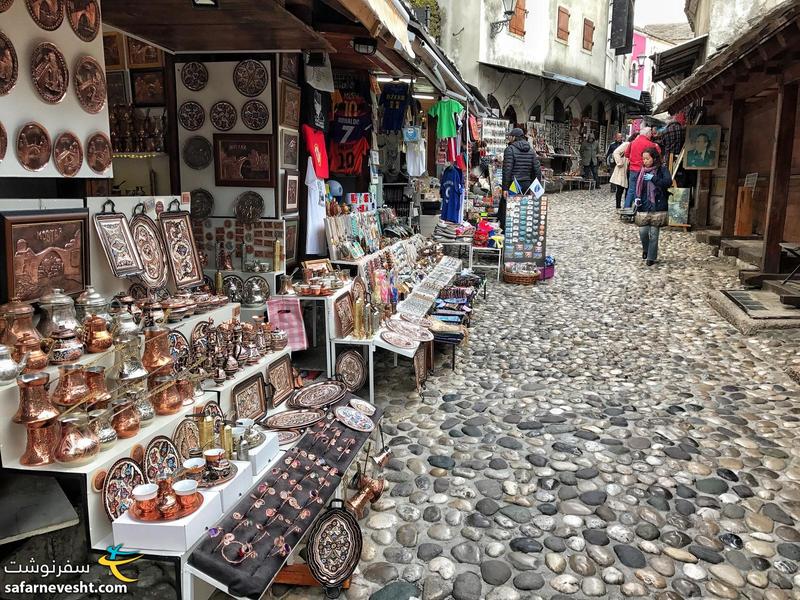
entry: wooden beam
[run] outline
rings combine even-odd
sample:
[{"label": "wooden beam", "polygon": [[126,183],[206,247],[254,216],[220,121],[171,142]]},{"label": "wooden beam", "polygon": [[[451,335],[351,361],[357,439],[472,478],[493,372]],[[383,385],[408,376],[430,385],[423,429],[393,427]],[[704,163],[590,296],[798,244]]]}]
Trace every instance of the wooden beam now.
[{"label": "wooden beam", "polygon": [[697,201],[695,213],[695,226],[702,227],[707,225],[709,221],[709,213],[711,185],[711,170],[702,170],[698,172],[697,195]]},{"label": "wooden beam", "polygon": [[728,143],[728,160],[726,170],[726,176],[721,235],[727,237],[733,234],[736,220],[736,216],[738,185],[741,164],[744,127],[745,101],[741,100],[735,100],[732,106],[730,128]]},{"label": "wooden beam", "polygon": [[798,93],[798,82],[794,82],[782,85],[778,95],[768,197],[764,235],[764,250],[762,260],[762,272],[780,272],[781,249],[780,244],[783,240],[789,191],[789,180],[791,173],[792,151],[795,134]]}]

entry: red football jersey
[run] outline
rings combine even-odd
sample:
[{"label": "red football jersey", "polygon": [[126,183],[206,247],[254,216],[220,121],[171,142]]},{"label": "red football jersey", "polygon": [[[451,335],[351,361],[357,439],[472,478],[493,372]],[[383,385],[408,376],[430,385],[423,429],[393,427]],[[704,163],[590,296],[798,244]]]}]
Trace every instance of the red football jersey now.
[{"label": "red football jersey", "polygon": [[325,137],[323,132],[304,124],[302,128],[307,148],[313,161],[315,173],[319,179],[329,179],[328,159],[325,142]]},{"label": "red football jersey", "polygon": [[355,142],[345,143],[330,142],[330,171],[336,173],[351,175],[357,175],[361,173],[363,160],[364,155],[369,151],[369,143],[365,137]]}]

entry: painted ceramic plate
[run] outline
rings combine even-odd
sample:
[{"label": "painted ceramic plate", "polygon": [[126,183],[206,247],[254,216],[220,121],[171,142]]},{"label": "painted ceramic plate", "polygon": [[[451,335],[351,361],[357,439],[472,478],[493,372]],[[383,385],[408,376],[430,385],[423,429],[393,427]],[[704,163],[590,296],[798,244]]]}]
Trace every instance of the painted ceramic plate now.
[{"label": "painted ceramic plate", "polygon": [[223,280],[223,294],[227,296],[231,302],[241,302],[244,284],[241,278],[236,275],[226,275]]},{"label": "painted ceramic plate", "polygon": [[205,138],[201,136],[193,136],[186,141],[183,147],[183,158],[186,165],[195,170],[201,170],[207,168],[211,163],[213,159],[212,147],[210,142]]},{"label": "painted ceramic plate", "polygon": [[391,331],[382,331],[380,336],[385,342],[402,349],[413,349],[417,347],[417,343],[401,334]]},{"label": "painted ceramic plate", "polygon": [[191,201],[190,208],[191,218],[194,220],[204,220],[213,214],[214,203],[214,199],[211,193],[202,188],[198,188],[191,191]]},{"label": "painted ceramic plate", "polygon": [[143,468],[145,477],[148,483],[156,483],[161,472],[169,474],[177,473],[182,464],[177,448],[170,438],[162,435],[153,438],[146,447]]},{"label": "painted ceramic plate", "polygon": [[212,124],[215,128],[221,131],[228,131],[235,126],[237,119],[237,113],[236,109],[230,102],[224,101],[220,101],[211,106],[209,113],[209,117]]},{"label": "painted ceramic plate", "polygon": [[112,149],[110,139],[103,132],[96,132],[89,137],[86,144],[87,163],[92,170],[98,174],[104,174],[111,167],[112,159]]},{"label": "painted ceramic plate", "polygon": [[200,439],[199,428],[195,419],[185,419],[176,427],[172,438],[179,455],[182,461],[189,459],[189,450],[193,448],[200,448]]},{"label": "painted ceramic plate", "polygon": [[263,421],[263,426],[270,429],[304,429],[323,419],[325,415],[324,411],[317,409],[301,409],[297,410],[291,410],[276,414],[269,417]]},{"label": "painted ceramic plate", "polygon": [[182,127],[189,131],[195,131],[201,128],[205,121],[205,111],[201,105],[193,100],[182,103],[178,110],[178,119]]},{"label": "painted ceramic plate", "polygon": [[310,385],[299,390],[295,394],[288,402],[289,408],[323,408],[337,402],[342,399],[347,392],[347,387],[343,382],[331,380]]},{"label": "painted ceramic plate", "polygon": [[113,464],[105,478],[102,490],[102,503],[106,513],[112,522],[131,507],[134,502],[132,491],[134,487],[145,483],[145,479],[139,464],[129,458],[122,458]]},{"label": "painted ceramic plate", "polygon": [[349,403],[351,407],[364,414],[368,416],[371,416],[375,414],[376,410],[375,406],[361,399],[357,398],[352,398]]},{"label": "painted ceramic plate", "polygon": [[192,91],[199,91],[205,88],[209,79],[209,74],[207,69],[203,63],[194,61],[185,64],[181,70],[181,80],[185,87]]},{"label": "painted ceramic plate", "polygon": [[357,350],[348,350],[337,357],[335,369],[336,375],[340,376],[346,386],[348,391],[354,392],[362,388],[366,382],[367,378],[367,371],[365,361],[362,355]]},{"label": "painted ceramic plate", "polygon": [[363,432],[370,432],[374,430],[375,426],[374,422],[365,414],[349,406],[340,406],[335,408],[334,412],[336,419],[346,426],[356,431]]},{"label": "painted ceramic plate", "polygon": [[83,56],[78,60],[74,74],[74,87],[80,106],[90,114],[98,114],[105,106],[107,95],[107,87],[105,73],[99,62],[90,56]]},{"label": "painted ceramic plate", "polygon": [[307,539],[307,564],[313,576],[323,587],[337,589],[352,575],[360,560],[363,542],[361,528],[352,513],[341,507],[331,507],[313,524]]},{"label": "painted ceramic plate", "polygon": [[224,421],[224,414],[218,402],[213,400],[206,403],[203,408],[203,415],[212,417],[214,421],[214,431],[216,435],[221,431]]},{"label": "painted ceramic plate", "polygon": [[396,319],[389,319],[386,324],[389,329],[405,337],[417,342],[427,342],[431,341],[435,338],[432,333],[424,327],[400,320]]},{"label": "painted ceramic plate", "polygon": [[168,335],[170,353],[173,359],[173,374],[177,374],[188,366],[191,361],[191,349],[185,336],[179,330],[172,330]]},{"label": "painted ceramic plate", "polygon": [[[55,139],[53,150],[53,156],[56,168],[60,174],[66,177],[74,177],[80,170],[83,164],[83,151],[80,141],[75,134],[68,132],[63,132]],[[0,149],[0,158],[2,158],[2,149]]]},{"label": "painted ceramic plate", "polygon": [[50,159],[52,147],[50,138],[46,129],[38,123],[33,122],[29,122],[20,129],[17,140],[17,157],[20,163],[27,170],[35,172],[44,169]]},{"label": "painted ceramic plate", "polygon": [[266,105],[259,100],[254,99],[247,102],[241,107],[241,118],[246,127],[252,130],[261,130],[269,123],[269,111]]},{"label": "painted ceramic plate", "polygon": [[192,331],[191,338],[192,348],[197,344],[195,343],[201,342],[207,339],[208,329],[210,325],[210,321],[201,321],[194,327]]},{"label": "painted ceramic plate", "polygon": [[234,85],[241,94],[248,97],[255,97],[261,94],[266,88],[269,82],[269,75],[267,70],[263,63],[257,60],[251,59],[246,59],[238,63],[234,69],[233,76]]},{"label": "painted ceramic plate", "polygon": [[35,47],[31,56],[31,75],[34,88],[41,99],[47,103],[52,104],[60,103],[65,97],[69,84],[69,73],[64,56],[56,46],[49,42],[42,42]]},{"label": "painted ceramic plate", "polygon": [[256,192],[252,191],[246,191],[238,196],[235,203],[234,212],[237,222],[245,224],[253,223],[261,217],[264,206],[264,201],[262,196]]},{"label": "painted ceramic plate", "polygon": [[289,429],[287,430],[283,430],[276,432],[278,436],[278,443],[282,446],[291,444],[299,440],[305,433],[297,430]]},{"label": "painted ceramic plate", "polygon": [[0,96],[6,95],[15,86],[18,76],[18,59],[13,45],[9,38],[4,33],[0,32],[0,54],[3,58],[2,67],[0,70]]},{"label": "painted ceramic plate", "polygon": [[155,222],[147,215],[143,213],[135,213],[130,222],[131,235],[141,257],[144,269],[138,276],[147,288],[160,288],[166,285],[168,277],[168,266],[167,257],[159,230]]},{"label": "painted ceramic plate", "polygon": [[25,0],[26,6],[31,17],[40,28],[49,31],[53,31],[59,28],[63,21],[64,13],[64,0]]},{"label": "painted ceramic plate", "polygon": [[70,26],[74,32],[82,41],[89,42],[93,41],[99,32],[101,25],[101,18],[99,2],[96,0],[66,0],[66,15]]}]

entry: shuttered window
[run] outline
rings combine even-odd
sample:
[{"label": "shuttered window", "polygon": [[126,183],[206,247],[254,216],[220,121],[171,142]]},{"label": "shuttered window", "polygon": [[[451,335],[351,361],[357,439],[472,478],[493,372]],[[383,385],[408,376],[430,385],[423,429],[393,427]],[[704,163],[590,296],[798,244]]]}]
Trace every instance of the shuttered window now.
[{"label": "shuttered window", "polygon": [[515,12],[509,24],[509,31],[513,34],[525,37],[525,24],[527,13],[525,6],[525,0],[517,0]]},{"label": "shuttered window", "polygon": [[565,7],[559,7],[558,10],[557,35],[557,39],[564,41],[568,41],[569,35],[569,21],[570,13]]},{"label": "shuttered window", "polygon": [[588,19],[584,19],[583,36],[583,49],[585,50],[592,51],[594,43],[594,35],[595,27],[594,22]]}]

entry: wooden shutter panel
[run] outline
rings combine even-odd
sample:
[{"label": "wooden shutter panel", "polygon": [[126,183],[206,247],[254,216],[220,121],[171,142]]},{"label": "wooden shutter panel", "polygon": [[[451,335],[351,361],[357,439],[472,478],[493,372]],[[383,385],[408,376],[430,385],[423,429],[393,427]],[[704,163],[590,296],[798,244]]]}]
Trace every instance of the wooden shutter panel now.
[{"label": "wooden shutter panel", "polygon": [[568,10],[563,7],[559,7],[558,10],[557,38],[564,41],[567,41],[569,37],[569,20],[570,14]]},{"label": "wooden shutter panel", "polygon": [[525,6],[525,0],[517,0],[514,16],[509,24],[509,31],[514,34],[524,36],[525,34],[525,24],[527,13]]},{"label": "wooden shutter panel", "polygon": [[591,51],[593,48],[594,42],[593,40],[595,27],[593,22],[588,19],[584,19],[583,38],[583,49]]}]

